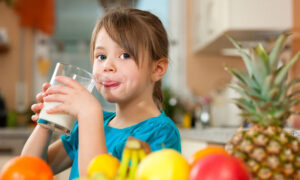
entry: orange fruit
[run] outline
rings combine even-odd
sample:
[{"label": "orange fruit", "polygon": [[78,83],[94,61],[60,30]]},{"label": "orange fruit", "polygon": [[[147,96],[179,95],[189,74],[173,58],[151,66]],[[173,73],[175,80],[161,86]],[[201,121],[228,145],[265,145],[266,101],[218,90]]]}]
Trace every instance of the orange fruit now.
[{"label": "orange fruit", "polygon": [[116,175],[117,172],[120,165],[120,164],[119,160],[115,157],[109,154],[102,154],[100,155],[99,155],[94,158],[93,158],[88,167],[88,176],[92,176],[95,173],[100,172],[102,173],[110,179],[113,179]]},{"label": "orange fruit", "polygon": [[143,159],[139,165],[137,171],[136,170],[135,180],[187,180],[189,176],[189,172],[190,168],[188,163],[183,156],[176,151],[172,149],[162,149],[164,150],[157,151],[150,154]]},{"label": "orange fruit", "polygon": [[19,157],[15,157],[7,162],[6,163],[3,167],[0,173],[0,179],[3,180],[21,180],[19,179],[26,180],[38,180],[36,179],[43,180],[53,180],[54,178],[52,171],[48,164],[43,160],[41,158],[30,156],[17,156]]},{"label": "orange fruit", "polygon": [[223,148],[215,146],[209,146],[203,149],[199,150],[195,153],[189,158],[189,163],[192,167],[199,159],[203,159],[202,158],[212,154],[220,154],[229,155]]}]

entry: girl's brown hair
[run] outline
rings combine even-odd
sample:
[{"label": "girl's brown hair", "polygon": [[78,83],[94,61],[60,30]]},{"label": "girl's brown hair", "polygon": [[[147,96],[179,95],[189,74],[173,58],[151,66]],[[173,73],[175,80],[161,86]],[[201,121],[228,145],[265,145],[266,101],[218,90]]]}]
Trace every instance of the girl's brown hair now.
[{"label": "girl's brown hair", "polygon": [[[93,63],[94,58],[95,40],[96,42],[97,35],[101,28],[105,28],[106,31],[109,35],[115,42],[135,59],[137,64],[144,63],[145,59],[149,59],[150,63],[154,62],[162,58],[168,58],[168,39],[166,31],[158,17],[147,11],[129,8],[120,8],[111,10],[103,17],[99,20],[94,28],[91,39],[90,50],[90,56]],[[163,95],[161,85],[161,79],[155,83],[153,91],[153,97],[154,101],[160,110],[162,107]]]}]

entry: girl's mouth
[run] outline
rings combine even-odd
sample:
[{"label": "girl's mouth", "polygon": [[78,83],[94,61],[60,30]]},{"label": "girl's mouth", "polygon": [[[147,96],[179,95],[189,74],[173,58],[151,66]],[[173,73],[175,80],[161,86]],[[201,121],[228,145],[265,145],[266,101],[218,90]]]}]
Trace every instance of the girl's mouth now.
[{"label": "girl's mouth", "polygon": [[110,81],[106,81],[101,83],[105,88],[113,88],[118,86],[122,83],[118,82]]}]

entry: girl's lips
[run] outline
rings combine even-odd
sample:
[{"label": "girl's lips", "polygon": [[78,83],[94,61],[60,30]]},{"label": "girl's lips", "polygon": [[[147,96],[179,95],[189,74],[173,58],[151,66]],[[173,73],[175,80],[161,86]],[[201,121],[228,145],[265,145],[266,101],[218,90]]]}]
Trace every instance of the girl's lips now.
[{"label": "girl's lips", "polygon": [[111,88],[116,87],[120,85],[120,82],[108,81],[100,83],[106,88]]}]

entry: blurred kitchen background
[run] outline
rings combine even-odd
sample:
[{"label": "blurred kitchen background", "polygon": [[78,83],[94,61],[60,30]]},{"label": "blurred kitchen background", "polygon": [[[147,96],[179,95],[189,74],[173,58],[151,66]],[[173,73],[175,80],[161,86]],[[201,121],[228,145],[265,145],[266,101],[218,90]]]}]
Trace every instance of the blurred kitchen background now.
[{"label": "blurred kitchen background", "polygon": [[[232,67],[243,67],[243,62],[224,35],[228,33],[238,40],[244,47],[253,46],[260,42],[270,50],[275,39],[279,34],[285,31],[291,31],[292,33],[282,56],[283,60],[287,60],[300,49],[300,0],[151,0],[10,0],[0,0],[0,163],[0,167],[10,158],[20,153],[22,147],[35,124],[30,120],[32,113],[30,109],[31,105],[36,102],[35,97],[44,82],[49,81],[56,62],[63,62],[76,65],[91,71],[91,62],[89,56],[89,43],[93,27],[98,19],[105,13],[105,8],[119,6],[129,6],[150,11],[159,17],[167,30],[170,43],[170,65],[167,75],[163,78],[165,100],[164,105],[166,113],[171,116],[181,130],[183,153],[186,157],[195,149],[203,147],[208,144],[222,145],[238,127],[248,125],[237,115],[239,111],[232,103],[230,99],[239,96],[232,90],[227,87],[229,83],[236,83],[224,69],[225,66]],[[105,110],[114,111],[114,106],[106,101],[94,90],[93,94],[97,97]],[[292,117],[286,127],[300,127],[300,120],[297,121],[298,117]],[[300,74],[300,61],[292,71],[290,76],[294,77]],[[68,172],[64,172],[58,179],[66,179]]]}]

